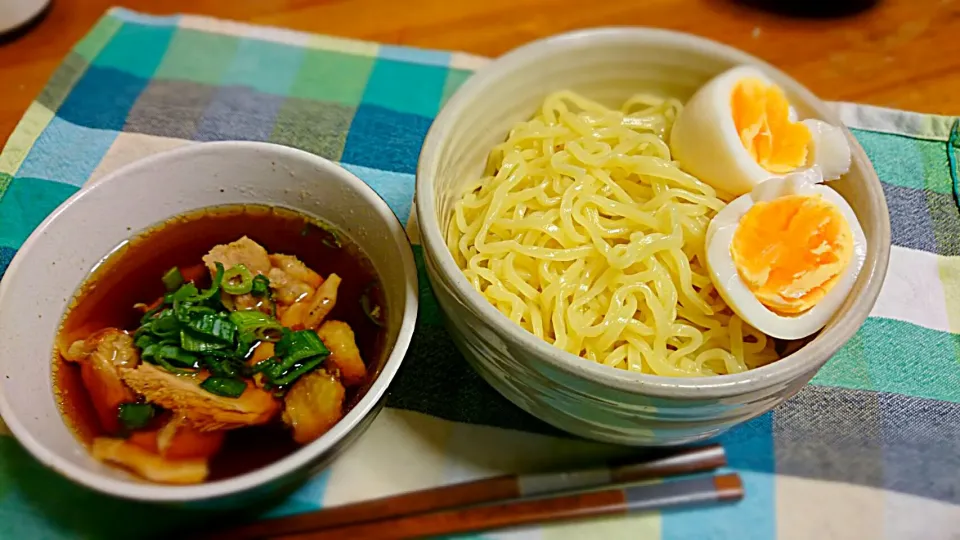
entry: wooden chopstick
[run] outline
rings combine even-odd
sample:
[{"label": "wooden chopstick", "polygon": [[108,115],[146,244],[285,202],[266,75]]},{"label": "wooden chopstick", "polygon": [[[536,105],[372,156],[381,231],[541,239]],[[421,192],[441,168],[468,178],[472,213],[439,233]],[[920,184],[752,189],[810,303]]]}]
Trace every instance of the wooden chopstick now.
[{"label": "wooden chopstick", "polygon": [[325,539],[376,540],[399,540],[478,531],[536,523],[628,513],[693,504],[738,500],[743,497],[742,482],[737,474],[701,477],[655,484],[646,484],[600,491],[592,491],[550,498],[514,501],[500,504],[442,511],[306,532],[295,535],[276,537],[284,540],[321,540]]},{"label": "wooden chopstick", "polygon": [[726,464],[726,457],[722,447],[716,444],[679,450],[652,459],[619,465],[564,472],[503,476],[406,493],[395,496],[350,504],[298,515],[259,521],[224,531],[211,532],[206,538],[218,538],[238,540],[279,536],[441,510],[519,498],[555,494],[559,492],[714,470]]}]

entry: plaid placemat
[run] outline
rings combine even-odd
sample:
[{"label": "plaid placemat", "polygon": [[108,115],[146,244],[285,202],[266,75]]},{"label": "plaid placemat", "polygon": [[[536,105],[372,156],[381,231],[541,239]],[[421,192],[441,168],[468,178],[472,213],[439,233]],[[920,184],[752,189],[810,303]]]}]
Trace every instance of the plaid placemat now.
[{"label": "plaid placemat", "polygon": [[[729,452],[731,469],[742,473],[748,497],[734,505],[530,528],[484,536],[510,538],[752,539],[795,538],[960,538],[960,214],[954,200],[953,164],[958,156],[950,136],[955,120],[846,104],[836,105],[875,164],[890,205],[894,248],[885,287],[871,317],[851,342],[818,374],[810,386],[778,409],[719,437]],[[0,275],[29,233],[52,210],[84,184],[145,155],[199,141],[234,139],[262,140],[294,146],[337,161],[378,190],[401,220],[410,220],[415,163],[425,132],[444,100],[485,60],[464,54],[387,46],[189,16],[152,17],[114,8],[74,48],[25,115],[0,156]],[[330,467],[279,506],[263,511],[279,515],[499,473],[547,469],[624,455],[627,449],[571,439],[517,409],[498,395],[467,367],[440,325],[438,307],[421,272],[421,316],[412,347],[383,412],[364,437]],[[184,510],[164,509],[106,498],[76,486],[46,470],[25,453],[0,423],[0,538],[140,537],[166,534],[201,518]]]}]

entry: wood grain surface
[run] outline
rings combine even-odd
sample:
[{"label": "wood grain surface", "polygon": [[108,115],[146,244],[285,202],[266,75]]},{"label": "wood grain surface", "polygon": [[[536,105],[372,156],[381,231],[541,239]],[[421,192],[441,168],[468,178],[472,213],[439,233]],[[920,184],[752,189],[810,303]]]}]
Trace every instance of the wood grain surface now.
[{"label": "wood grain surface", "polygon": [[[209,0],[55,0],[43,19],[14,39],[6,37],[0,47],[0,137],[5,141],[25,110],[73,44],[80,39],[109,6],[118,5],[149,13],[191,13],[395,44],[460,50],[493,57],[529,40],[568,30],[603,25],[643,25],[676,29],[698,34],[741,48],[784,69],[825,99],[852,101],[932,113],[960,115],[960,2],[949,0],[880,0],[877,5],[856,15],[836,18],[800,18],[774,14],[732,0]],[[827,1],[837,4],[846,0],[808,0],[811,4]]]}]

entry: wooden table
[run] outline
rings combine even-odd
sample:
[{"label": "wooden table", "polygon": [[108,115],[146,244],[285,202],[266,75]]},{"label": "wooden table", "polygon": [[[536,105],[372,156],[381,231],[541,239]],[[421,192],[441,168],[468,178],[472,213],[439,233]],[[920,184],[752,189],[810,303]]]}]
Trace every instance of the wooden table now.
[{"label": "wooden table", "polygon": [[858,15],[836,19],[799,19],[769,14],[729,0],[214,0],[56,0],[44,19],[20,38],[0,46],[0,136],[5,141],[31,100],[36,96],[62,58],[109,6],[118,4],[146,12],[186,12],[396,44],[459,50],[493,56],[533,39],[571,29],[604,25],[649,25],[692,32],[739,47],[786,70],[825,99],[853,101],[933,113],[960,115],[960,3],[949,0],[880,0],[879,5]]}]

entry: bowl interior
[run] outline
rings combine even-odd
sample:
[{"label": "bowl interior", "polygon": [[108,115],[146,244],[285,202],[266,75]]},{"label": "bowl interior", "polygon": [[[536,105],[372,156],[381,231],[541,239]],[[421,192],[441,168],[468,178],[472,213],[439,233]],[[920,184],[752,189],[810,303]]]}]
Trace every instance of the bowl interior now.
[{"label": "bowl interior", "polygon": [[[0,285],[0,411],[16,436],[43,463],[86,485],[121,496],[151,500],[181,500],[201,499],[242,491],[298,469],[342,439],[376,405],[394,375],[412,334],[417,308],[416,270],[404,230],[388,206],[362,181],[328,161],[295,149],[259,143],[207,143],[167,152],[130,165],[73,197],[53,213],[24,244]],[[184,212],[212,206],[243,203],[282,206],[329,223],[356,243],[370,259],[383,285],[387,315],[387,337],[377,376],[364,397],[332,430],[311,444],[265,468],[230,479],[192,486],[176,487],[146,483],[118,469],[96,462],[65,426],[53,396],[51,362],[54,339],[63,313],[77,288],[100,261],[132,235]]]},{"label": "bowl interior", "polygon": [[870,163],[852,136],[853,164],[849,174],[830,184],[849,201],[862,225],[868,240],[868,259],[846,302],[819,336],[791,357],[742,374],[693,381],[623,372],[585,362],[568,353],[547,353],[538,339],[512,324],[469,285],[447,250],[444,239],[450,223],[454,203],[461,196],[463,184],[481,175],[490,149],[504,140],[513,124],[528,119],[549,93],[567,88],[615,109],[635,93],[650,93],[686,101],[705,81],[736,65],[749,64],[757,65],[782,87],[801,118],[819,118],[836,125],[842,125],[833,110],[784,73],[747,54],[708,40],[670,31],[634,28],[589,30],[553,37],[524,46],[487,65],[460,88],[437,117],[425,142],[419,166],[416,204],[423,242],[441,277],[460,302],[516,341],[523,341],[557,366],[632,391],[652,391],[658,385],[671,391],[695,385],[698,396],[715,384],[719,392],[729,392],[730,383],[764,376],[776,372],[809,370],[811,361],[821,365],[862,325],[879,292],[889,253],[889,221],[882,189]]}]

